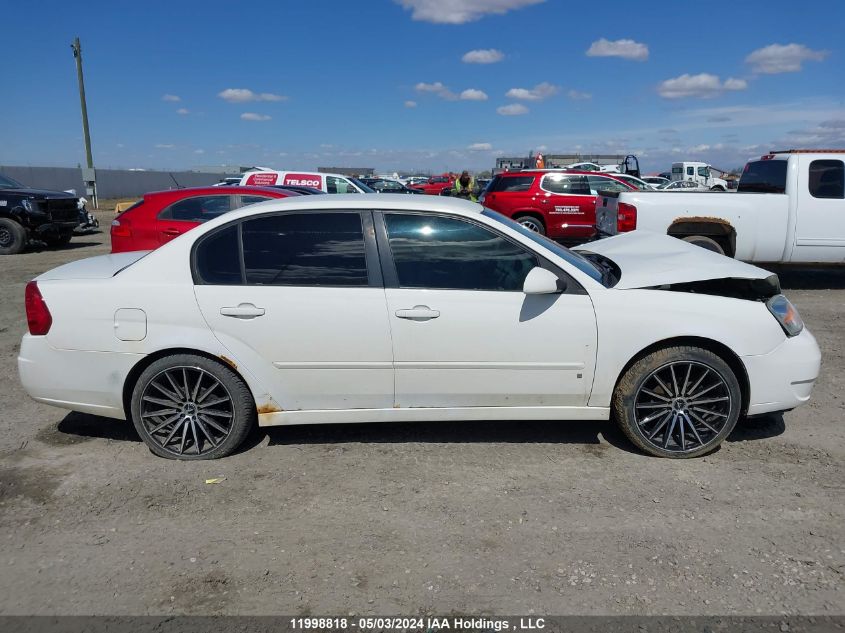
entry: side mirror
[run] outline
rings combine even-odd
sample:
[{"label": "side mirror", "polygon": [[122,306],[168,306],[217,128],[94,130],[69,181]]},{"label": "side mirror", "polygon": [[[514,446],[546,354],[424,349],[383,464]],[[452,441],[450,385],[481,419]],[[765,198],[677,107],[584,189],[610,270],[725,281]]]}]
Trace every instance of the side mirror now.
[{"label": "side mirror", "polygon": [[524,294],[531,295],[556,294],[562,292],[566,289],[566,282],[558,277],[555,273],[540,267],[534,267],[527,275],[524,283],[523,290]]}]

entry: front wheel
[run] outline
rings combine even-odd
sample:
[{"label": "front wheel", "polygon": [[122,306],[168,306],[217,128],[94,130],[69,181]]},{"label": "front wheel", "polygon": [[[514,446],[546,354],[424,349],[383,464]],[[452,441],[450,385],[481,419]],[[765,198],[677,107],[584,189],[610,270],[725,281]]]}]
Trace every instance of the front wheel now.
[{"label": "front wheel", "polygon": [[533,232],[545,235],[546,231],[542,220],[532,215],[526,214],[514,216],[514,220]]},{"label": "front wheel", "polygon": [[178,354],[156,360],[142,372],[133,389],[131,404],[132,419],[136,430],[152,452],[161,457],[184,460],[212,459],[229,455],[240,446],[256,422],[256,407],[250,391],[241,378],[229,368],[213,360],[193,354]]},{"label": "front wheel", "polygon": [[737,377],[725,361],[711,351],[691,346],[679,346],[659,350],[645,356],[629,368],[619,382],[613,396],[612,409],[614,419],[629,439],[639,448],[650,455],[673,458],[689,458],[707,454],[720,445],[736,425],[741,407],[741,391]]},{"label": "front wheel", "polygon": [[26,231],[22,225],[12,219],[0,217],[0,255],[6,255],[17,254],[23,251],[27,243],[27,236]]},{"label": "front wheel", "polygon": [[44,237],[44,242],[51,247],[59,247],[67,245],[71,240],[73,236],[73,231],[69,231],[50,235]]}]

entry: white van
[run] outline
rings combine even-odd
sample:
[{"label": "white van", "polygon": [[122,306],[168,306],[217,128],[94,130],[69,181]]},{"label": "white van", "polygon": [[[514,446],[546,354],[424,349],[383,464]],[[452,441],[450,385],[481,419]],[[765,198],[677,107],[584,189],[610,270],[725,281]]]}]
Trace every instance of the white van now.
[{"label": "white van", "polygon": [[276,185],[305,186],[321,190],[327,193],[375,193],[372,189],[356,179],[339,174],[312,172],[302,172],[267,170],[246,172],[241,179],[240,186],[272,186]]},{"label": "white van", "polygon": [[723,192],[728,190],[728,184],[726,180],[713,176],[711,172],[712,166],[706,163],[700,162],[677,162],[672,165],[671,181],[675,181],[684,180],[696,182],[709,189]]}]

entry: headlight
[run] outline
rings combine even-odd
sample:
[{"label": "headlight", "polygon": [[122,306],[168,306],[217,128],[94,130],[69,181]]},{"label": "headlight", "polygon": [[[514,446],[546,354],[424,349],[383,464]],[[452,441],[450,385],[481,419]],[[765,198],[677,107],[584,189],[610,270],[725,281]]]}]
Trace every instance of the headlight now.
[{"label": "headlight", "polygon": [[780,294],[772,297],[766,302],[767,307],[780,324],[787,335],[791,337],[797,335],[803,330],[804,326],[803,322],[797,310],[785,296]]}]

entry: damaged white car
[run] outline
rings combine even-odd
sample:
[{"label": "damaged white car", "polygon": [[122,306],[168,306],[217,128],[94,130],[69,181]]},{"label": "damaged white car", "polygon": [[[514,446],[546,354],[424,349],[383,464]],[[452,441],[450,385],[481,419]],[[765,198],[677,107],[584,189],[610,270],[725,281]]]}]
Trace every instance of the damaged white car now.
[{"label": "damaged white car", "polygon": [[28,329],[20,347],[19,372],[27,392],[41,403],[131,421],[155,455],[180,459],[217,458],[234,452],[254,425],[441,420],[602,420],[612,417],[636,446],[652,455],[682,458],[706,454],[721,443],[742,416],[789,410],[807,401],[820,368],[820,350],[794,307],[780,292],[777,276],[666,236],[635,232],[568,250],[479,205],[450,198],[410,196],[400,199],[363,194],[292,198],[253,205],[216,218],[156,250],[84,259],[49,271],[26,286]]}]

